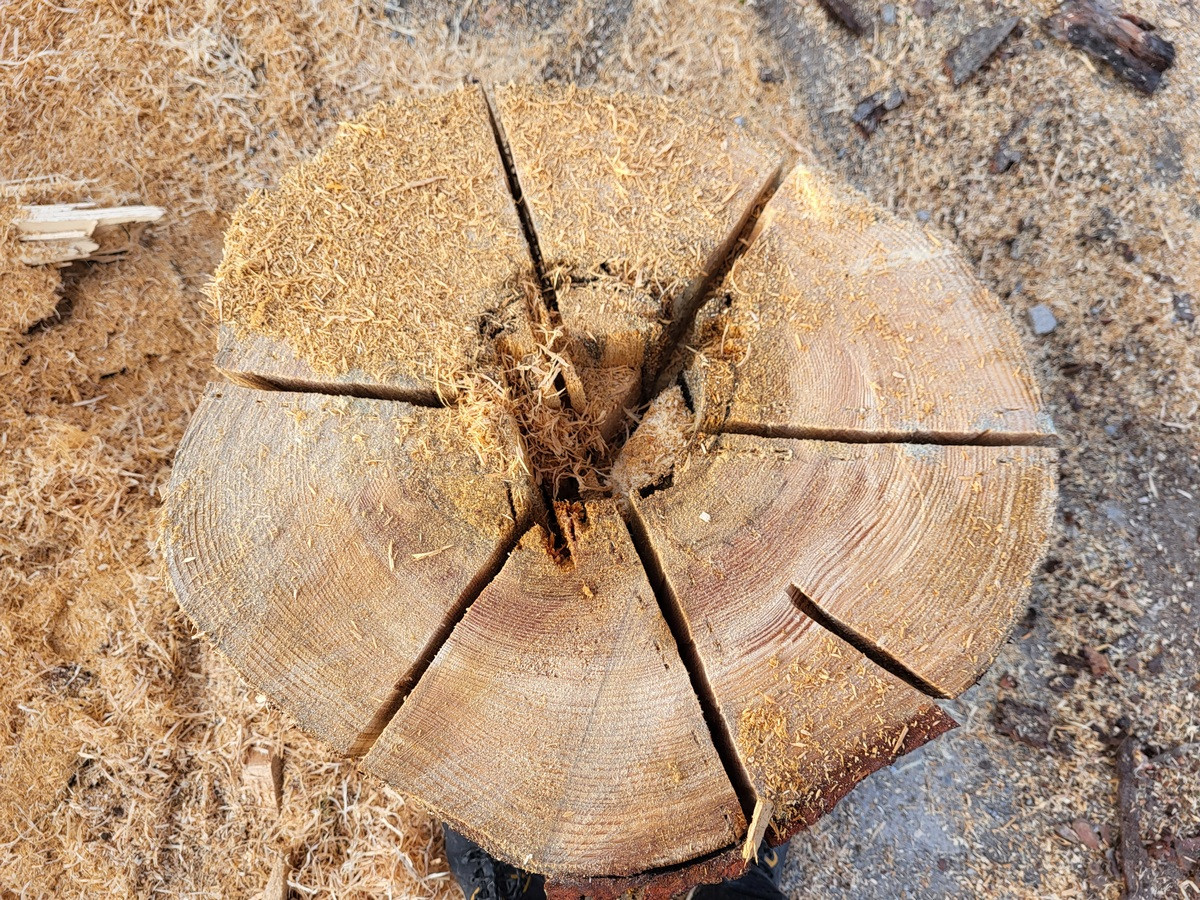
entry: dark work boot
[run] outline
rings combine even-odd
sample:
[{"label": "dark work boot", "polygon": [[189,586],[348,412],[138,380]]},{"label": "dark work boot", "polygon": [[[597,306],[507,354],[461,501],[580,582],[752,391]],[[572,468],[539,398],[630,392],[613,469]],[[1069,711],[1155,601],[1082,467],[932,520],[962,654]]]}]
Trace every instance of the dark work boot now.
[{"label": "dark work boot", "polygon": [[447,860],[452,874],[462,890],[466,900],[545,900],[544,877],[525,872],[490,856],[482,847],[443,824]]},{"label": "dark work boot", "polygon": [[701,885],[690,894],[690,900],[787,900],[779,887],[788,847],[786,843],[774,848],[768,848],[765,844],[758,850],[758,860],[752,861],[740,878],[714,885]]}]

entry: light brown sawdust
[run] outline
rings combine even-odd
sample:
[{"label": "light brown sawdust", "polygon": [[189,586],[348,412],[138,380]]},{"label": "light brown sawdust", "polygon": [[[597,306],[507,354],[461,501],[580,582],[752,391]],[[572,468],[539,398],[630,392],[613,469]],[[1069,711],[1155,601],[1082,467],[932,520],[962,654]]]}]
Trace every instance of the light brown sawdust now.
[{"label": "light brown sawdust", "polygon": [[285,341],[320,375],[360,371],[377,380],[444,384],[454,377],[444,371],[495,364],[492,341],[525,329],[522,284],[533,278],[532,266],[508,188],[481,90],[470,87],[434,97],[380,105],[339,127],[333,142],[314,159],[287,171],[275,190],[254,193],[236,212],[226,233],[224,255],[212,282],[211,294],[217,321],[232,324],[239,333],[251,331]]},{"label": "light brown sawdust", "polygon": [[[0,12],[0,172],[24,202],[154,202],[170,210],[153,239],[120,268],[84,268],[68,333],[28,355],[27,340],[5,333],[0,470],[5,526],[0,532],[0,707],[3,717],[0,790],[0,890],[50,896],[145,896],[152,890],[215,897],[249,897],[266,885],[280,847],[294,864],[291,879],[302,896],[454,896],[429,822],[351,764],[336,761],[253,695],[181,620],[149,554],[161,485],[212,356],[199,288],[219,260],[221,232],[234,205],[329,138],[334,125],[383,99],[455,86],[467,73],[487,82],[558,72],[624,89],[689,97],[727,121],[741,115],[861,186],[876,201],[951,232],[1019,322],[1033,303],[1049,302],[1062,324],[1048,340],[1025,334],[1067,446],[1053,569],[1038,578],[1035,625],[1020,631],[981,691],[1045,704],[1071,749],[1050,755],[1017,744],[992,730],[990,699],[963,702],[964,727],[922,755],[933,785],[913,813],[953,825],[949,895],[1087,897],[1086,872],[1098,856],[1058,836],[1057,826],[1083,814],[1098,824],[1113,823],[1111,760],[1096,730],[1122,715],[1159,748],[1196,740],[1194,599],[1166,518],[1186,519],[1187,464],[1196,464],[1196,333],[1174,317],[1173,294],[1197,295],[1195,110],[1197,10],[1166,0],[1127,3],[1183,49],[1160,94],[1144,99],[1037,31],[1049,1],[1015,6],[1026,26],[975,79],[954,92],[940,73],[943,52],[995,12],[981,1],[941,7],[928,21],[900,2],[897,28],[880,27],[860,44],[829,23],[820,5],[641,2],[619,26],[579,4],[513,14],[493,2],[404,10],[400,4],[104,4],[76,10],[28,0]],[[792,845],[793,896],[896,896],[897,871],[917,890],[929,882],[929,858],[914,872],[883,832],[863,841],[862,816],[879,825],[895,809],[846,804]],[[284,753],[284,811],[279,824],[242,806],[239,773],[244,751],[263,742]],[[852,134],[848,113],[860,98],[895,79],[909,98],[867,142]],[[1052,655],[1098,645],[1119,667],[1119,678],[1080,676],[1067,694],[1045,689],[1067,671]],[[1197,834],[1194,780],[1178,768],[1158,781],[1179,832]],[[124,286],[151,256],[179,274],[179,294],[142,298]],[[986,171],[997,141],[1024,116],[1030,124],[1014,141],[1024,159],[1001,177]],[[83,766],[104,773],[130,820],[76,788]],[[125,374],[74,361],[79,350],[118,345],[130,366]],[[979,775],[967,792],[938,787],[967,766]],[[108,313],[91,314],[87,298],[103,286],[112,296]],[[1117,896],[1111,877],[1092,896]],[[996,688],[1007,671],[1017,686]]]},{"label": "light brown sawdust", "polygon": [[516,85],[496,89],[496,103],[537,234],[546,273],[554,288],[568,342],[577,348],[580,364],[656,366],[655,346],[661,339],[666,321],[686,310],[681,306],[757,197],[779,154],[744,130],[664,98],[579,91],[571,85]]}]

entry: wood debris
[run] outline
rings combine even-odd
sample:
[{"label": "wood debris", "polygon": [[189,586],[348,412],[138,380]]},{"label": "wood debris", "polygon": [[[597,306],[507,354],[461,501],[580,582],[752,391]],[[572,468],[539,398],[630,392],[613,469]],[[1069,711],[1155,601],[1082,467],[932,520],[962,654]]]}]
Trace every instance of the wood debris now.
[{"label": "wood debris", "polygon": [[1158,36],[1153,25],[1140,17],[1095,0],[1071,0],[1059,8],[1058,12],[1047,20],[1045,25],[1051,35],[1080,49],[1089,55],[1110,65],[1116,74],[1146,94],[1153,93],[1160,85],[1163,73],[1174,64],[1176,51],[1173,43]]},{"label": "wood debris", "polygon": [[280,755],[260,747],[252,747],[247,755],[242,772],[243,781],[252,804],[261,807],[279,811],[281,805],[282,789],[282,760]]},{"label": "wood debris", "polygon": [[991,25],[977,29],[966,36],[945,58],[944,69],[954,86],[958,87],[971,77],[996,51],[1017,25],[1019,18],[1014,15]]},{"label": "wood debris", "polygon": [[848,0],[821,0],[823,6],[837,21],[857,36],[862,36],[868,32],[868,26],[862,13]]},{"label": "wood debris", "polygon": [[903,103],[905,98],[902,90],[894,85],[891,89],[878,91],[859,102],[852,113],[852,120],[864,137],[870,136],[877,128],[885,114],[899,107]]},{"label": "wood debris", "polygon": [[1119,860],[1125,883],[1127,900],[1141,900],[1149,895],[1145,889],[1149,858],[1140,836],[1140,817],[1137,806],[1136,766],[1132,736],[1127,735],[1121,740],[1117,750],[1116,769],[1118,780],[1118,811],[1120,828],[1119,843]]},{"label": "wood debris", "polygon": [[19,241],[23,244],[22,262],[31,265],[56,264],[60,265],[79,260],[109,262],[125,254],[138,242],[146,225],[159,220],[164,214],[163,208],[152,206],[133,206],[100,208],[91,203],[78,203],[23,206],[12,224],[20,233]]}]

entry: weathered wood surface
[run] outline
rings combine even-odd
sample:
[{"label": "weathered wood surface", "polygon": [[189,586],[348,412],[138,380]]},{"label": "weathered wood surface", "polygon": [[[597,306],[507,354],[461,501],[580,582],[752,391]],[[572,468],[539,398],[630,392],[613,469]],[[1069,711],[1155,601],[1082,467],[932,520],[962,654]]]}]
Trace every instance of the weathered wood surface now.
[{"label": "weathered wood surface", "polygon": [[1002,308],[971,274],[958,251],[912,223],[904,223],[816,171],[801,166],[794,169],[763,211],[752,246],[735,264],[722,292],[701,310],[696,344],[702,349],[687,375],[692,394],[702,408],[704,428],[807,437],[913,441],[1026,443],[1047,440],[1053,433],[1023,352]]},{"label": "weathered wood surface", "polygon": [[688,677],[622,520],[612,501],[590,505],[575,515],[567,532],[570,560],[556,559],[541,528],[528,533],[494,581],[482,593],[367,757],[367,766],[395,784],[404,785],[442,817],[499,855],[518,859],[536,848],[539,870],[552,875],[628,875],[689,860],[733,843],[746,827],[737,799],[714,748]]},{"label": "weathered wood surface", "polygon": [[[177,454],[166,510],[164,547],[167,565],[182,606],[251,683],[279,702],[307,729],[344,753],[360,752],[374,739],[399,690],[403,691],[456,612],[490,574],[528,520],[531,497],[525,483],[484,469],[452,412],[384,401],[258,391],[236,386],[211,385]],[[509,453],[517,453],[515,435],[508,435]]]},{"label": "weathered wood surface", "polygon": [[[932,698],[959,694],[988,667],[1024,602],[1046,535],[1055,489],[1053,436],[1023,353],[1000,305],[975,280],[958,252],[804,167],[777,184],[774,154],[739,129],[667,103],[546,86],[495,90],[492,110],[478,90],[381,108],[342,129],[330,152],[285,176],[277,194],[254,197],[236,221],[214,295],[222,321],[219,365],[243,387],[211,386],[179,452],[167,506],[166,559],[181,604],[246,675],[308,728],[512,863],[548,875],[551,896],[663,898],[743,871],[761,830],[775,843],[817,820],[863,777],[954,725]],[[432,153],[455,171],[417,166]],[[385,187],[406,200],[377,205]]]}]

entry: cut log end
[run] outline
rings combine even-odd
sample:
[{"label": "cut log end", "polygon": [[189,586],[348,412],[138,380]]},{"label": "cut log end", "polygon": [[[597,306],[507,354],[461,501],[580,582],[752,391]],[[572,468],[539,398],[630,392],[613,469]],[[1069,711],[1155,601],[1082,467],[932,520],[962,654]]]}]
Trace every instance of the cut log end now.
[{"label": "cut log end", "polygon": [[1000,308],[950,247],[804,167],[778,182],[774,154],[744,133],[673,103],[553,87],[506,87],[379,107],[344,127],[323,155],[285,175],[277,192],[253,197],[233,221],[213,295],[221,323],[218,365],[237,385],[211,385],[179,450],[166,507],[165,558],[181,605],[248,679],[313,731],[510,863],[550,876],[550,896],[662,897],[743,871],[763,839],[775,843],[815,821],[864,777],[954,725],[931,698],[959,695],[990,663],[1023,603],[1049,528],[1055,485],[1053,434],[1019,345]]}]

